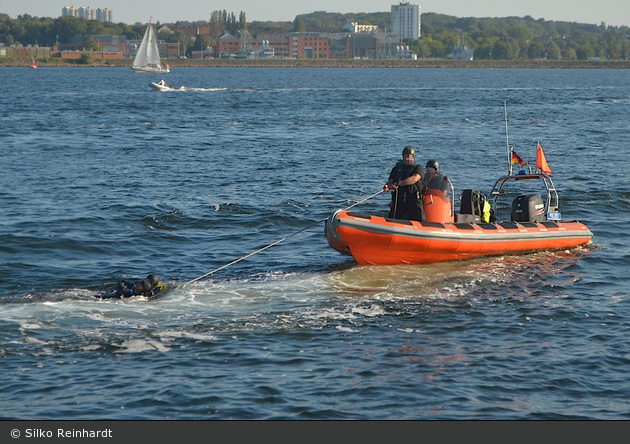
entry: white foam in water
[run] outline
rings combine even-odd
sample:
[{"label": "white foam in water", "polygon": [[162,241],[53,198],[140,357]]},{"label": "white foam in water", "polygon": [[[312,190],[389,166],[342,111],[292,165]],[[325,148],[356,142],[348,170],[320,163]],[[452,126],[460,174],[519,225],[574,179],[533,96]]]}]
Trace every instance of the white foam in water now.
[{"label": "white foam in water", "polygon": [[345,332],[358,332],[358,330],[357,329],[349,328],[350,327],[337,326],[336,329]]},{"label": "white foam in water", "polygon": [[120,345],[121,349],[116,351],[116,353],[141,353],[145,351],[152,351],[156,350],[166,354],[170,349],[160,342],[148,340],[138,339],[131,340],[125,341]]},{"label": "white foam in water", "polygon": [[215,341],[218,339],[216,335],[204,334],[200,334],[192,333],[184,331],[165,331],[158,334],[160,338],[163,342],[168,342],[172,341],[177,338],[186,338],[193,339],[199,342],[210,342]]},{"label": "white foam in water", "polygon": [[353,314],[354,313],[362,315],[360,316],[371,317],[381,316],[387,313],[381,306],[372,305],[368,307],[356,307],[352,309]]}]

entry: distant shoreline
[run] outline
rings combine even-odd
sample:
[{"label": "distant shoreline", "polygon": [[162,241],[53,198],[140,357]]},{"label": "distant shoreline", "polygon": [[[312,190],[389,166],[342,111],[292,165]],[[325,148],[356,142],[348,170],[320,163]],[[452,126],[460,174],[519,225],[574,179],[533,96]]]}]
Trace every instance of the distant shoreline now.
[{"label": "distant shoreline", "polygon": [[[581,61],[569,60],[565,61],[543,60],[471,60],[423,59],[416,60],[344,59],[175,59],[164,61],[174,68],[189,67],[275,68],[470,68],[501,69],[512,68],[535,69],[630,69],[630,61]],[[35,61],[40,68],[55,67],[131,67],[132,59],[93,59],[91,64],[79,64],[74,61],[57,58],[39,58]],[[0,66],[7,67],[28,67],[32,59],[0,59]]]}]

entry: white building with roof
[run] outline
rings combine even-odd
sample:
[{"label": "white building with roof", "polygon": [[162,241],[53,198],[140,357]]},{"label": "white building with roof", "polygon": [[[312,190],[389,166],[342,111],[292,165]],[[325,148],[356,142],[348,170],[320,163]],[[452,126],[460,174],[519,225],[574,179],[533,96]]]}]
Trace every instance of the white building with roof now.
[{"label": "white building with roof", "polygon": [[354,22],[353,23],[349,23],[344,26],[343,30],[348,31],[354,33],[374,33],[379,31],[377,25],[369,25],[361,24]]}]

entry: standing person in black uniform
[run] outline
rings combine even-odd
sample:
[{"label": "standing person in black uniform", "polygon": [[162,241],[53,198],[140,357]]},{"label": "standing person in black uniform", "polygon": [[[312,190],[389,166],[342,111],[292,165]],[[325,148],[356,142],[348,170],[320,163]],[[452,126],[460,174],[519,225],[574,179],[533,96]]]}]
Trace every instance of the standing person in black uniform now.
[{"label": "standing person in black uniform", "polygon": [[398,162],[391,172],[388,181],[384,186],[383,191],[393,190],[393,201],[391,205],[389,216],[391,218],[424,221],[425,217],[422,201],[423,179],[425,172],[423,166],[415,163],[415,149],[409,146],[402,151],[402,161]]}]

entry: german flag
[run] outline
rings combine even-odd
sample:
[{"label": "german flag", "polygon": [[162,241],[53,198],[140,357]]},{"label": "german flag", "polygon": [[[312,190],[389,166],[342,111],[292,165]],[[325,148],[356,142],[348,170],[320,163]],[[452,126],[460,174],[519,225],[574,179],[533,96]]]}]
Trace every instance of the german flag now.
[{"label": "german flag", "polygon": [[528,163],[522,159],[516,152],[512,151],[511,156],[511,164],[513,165],[517,164],[521,165],[525,165]]}]

